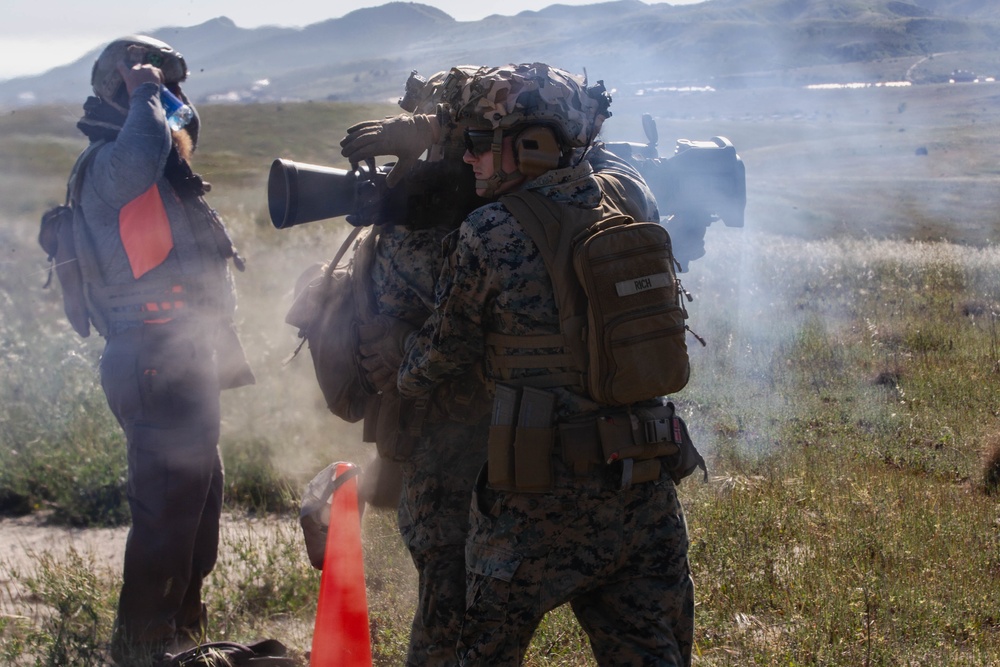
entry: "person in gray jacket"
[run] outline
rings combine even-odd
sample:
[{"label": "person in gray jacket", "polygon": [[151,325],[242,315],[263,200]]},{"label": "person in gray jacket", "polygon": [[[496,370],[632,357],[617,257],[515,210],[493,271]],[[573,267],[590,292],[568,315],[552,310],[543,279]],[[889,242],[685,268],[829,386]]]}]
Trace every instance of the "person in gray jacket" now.
[{"label": "person in gray jacket", "polygon": [[209,187],[188,165],[198,138],[199,121],[196,112],[184,127],[171,129],[162,102],[165,88],[190,106],[179,85],[188,76],[184,58],[167,44],[145,36],[129,36],[110,43],[96,60],[92,74],[93,97],[88,98],[78,128],[90,139],[89,156],[83,163],[74,233],[90,318],[107,341],[100,363],[101,382],[110,407],[126,436],[128,465],[127,491],[132,523],[125,549],[123,580],[111,648],[112,658],[119,664],[150,664],[205,640],[206,613],[201,596],[202,583],[216,562],[223,491],[223,469],[218,447],[220,428],[220,390],[254,383],[234,327],[235,296],[228,260],[243,268],[220,218],[202,199]]}]

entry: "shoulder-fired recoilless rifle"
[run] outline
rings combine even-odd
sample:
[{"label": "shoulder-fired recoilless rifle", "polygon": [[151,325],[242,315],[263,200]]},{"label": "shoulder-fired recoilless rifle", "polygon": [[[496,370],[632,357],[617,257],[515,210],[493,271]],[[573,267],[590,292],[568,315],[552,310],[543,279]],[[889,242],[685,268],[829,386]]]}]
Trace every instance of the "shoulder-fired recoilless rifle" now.
[{"label": "shoulder-fired recoilless rifle", "polygon": [[[272,222],[278,230],[318,220],[346,216],[349,223],[358,226],[394,223],[404,220],[410,225],[459,223],[469,212],[486,201],[474,196],[474,178],[468,166],[454,161],[419,162],[395,188],[389,188],[385,181],[390,165],[376,166],[373,160],[351,166],[349,170],[277,159],[271,165],[268,182],[268,206]],[[724,137],[714,137],[708,141],[677,140],[674,155],[662,159],[658,154],[656,125],[649,113],[642,116],[647,143],[609,142],[603,145],[610,152],[629,163],[641,174],[653,193],[664,225],[671,235],[674,255],[685,272],[690,261],[704,256],[704,235],[711,223],[720,219],[728,227],[743,227],[746,198],[745,168],[732,143]]]},{"label": "shoulder-fired recoilless rifle", "polygon": [[686,272],[689,262],[704,256],[704,236],[711,223],[720,219],[727,227],[743,227],[746,201],[745,165],[728,138],[717,136],[708,141],[676,140],[674,155],[662,159],[658,153],[658,131],[651,115],[643,113],[642,122],[648,143],[606,142],[605,148],[634,166],[643,177],[653,194],[661,215],[661,221],[670,234],[675,256]]}]

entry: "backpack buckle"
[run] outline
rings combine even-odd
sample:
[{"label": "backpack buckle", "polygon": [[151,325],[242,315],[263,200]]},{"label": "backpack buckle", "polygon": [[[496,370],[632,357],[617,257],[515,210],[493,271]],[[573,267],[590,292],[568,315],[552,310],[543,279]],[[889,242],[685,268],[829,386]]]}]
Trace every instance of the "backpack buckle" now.
[{"label": "backpack buckle", "polygon": [[669,423],[673,420],[667,419],[646,420],[643,425],[647,444],[653,444],[668,441],[676,443],[673,424]]}]

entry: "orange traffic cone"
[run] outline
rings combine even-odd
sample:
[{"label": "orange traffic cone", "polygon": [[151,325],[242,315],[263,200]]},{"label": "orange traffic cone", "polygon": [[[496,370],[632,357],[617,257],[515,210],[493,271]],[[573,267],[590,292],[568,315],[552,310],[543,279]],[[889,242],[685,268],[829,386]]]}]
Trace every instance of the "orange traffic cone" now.
[{"label": "orange traffic cone", "polygon": [[336,464],[334,474],[334,488],[310,659],[310,667],[371,667],[372,661],[357,489],[357,474],[359,470],[354,464],[341,462]]}]

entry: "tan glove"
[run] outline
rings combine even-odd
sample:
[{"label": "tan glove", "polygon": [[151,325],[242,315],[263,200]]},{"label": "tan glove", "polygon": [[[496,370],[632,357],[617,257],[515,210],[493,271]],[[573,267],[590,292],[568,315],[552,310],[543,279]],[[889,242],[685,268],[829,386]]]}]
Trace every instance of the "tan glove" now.
[{"label": "tan glove", "polygon": [[366,379],[376,391],[396,390],[397,378],[402,360],[408,335],[415,330],[413,326],[402,320],[379,314],[371,323],[358,327],[358,347],[360,358],[360,364],[365,374]]},{"label": "tan glove", "polygon": [[340,143],[343,156],[355,163],[378,156],[391,155],[397,157],[397,161],[386,177],[386,182],[389,187],[393,187],[401,181],[423,152],[431,147],[441,137],[441,127],[435,115],[413,115],[403,114],[381,120],[364,121],[348,128],[347,133]]}]

